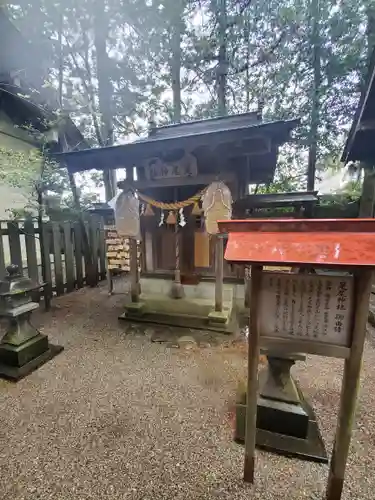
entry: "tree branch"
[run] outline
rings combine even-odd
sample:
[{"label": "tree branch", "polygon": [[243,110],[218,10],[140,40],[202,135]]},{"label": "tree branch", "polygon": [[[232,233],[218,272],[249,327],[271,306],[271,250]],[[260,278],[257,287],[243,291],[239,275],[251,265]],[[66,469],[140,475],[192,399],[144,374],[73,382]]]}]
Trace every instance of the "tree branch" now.
[{"label": "tree branch", "polygon": [[[77,72],[80,76],[82,84],[87,94],[94,127],[97,140],[100,146],[105,146],[101,136],[100,129],[95,108],[94,98],[87,82],[82,68],[79,64],[75,54],[70,43],[65,34],[63,34],[66,44],[69,50],[69,54],[73,62],[75,68]],[[87,58],[81,55],[85,65],[85,68],[91,81],[92,81],[91,72]]]},{"label": "tree branch", "polygon": [[287,33],[284,30],[279,37],[269,49],[268,51],[264,51],[257,60],[250,64],[246,63],[240,67],[235,69],[231,74],[232,75],[240,74],[241,73],[248,70],[249,69],[257,66],[267,61],[269,58],[276,50],[281,44],[285,38]]},{"label": "tree branch", "polygon": [[246,0],[242,6],[241,6],[237,15],[236,15],[234,20],[228,23],[227,24],[227,29],[231,28],[236,25],[240,16],[242,16],[245,11],[248,7],[250,7],[252,0]]}]

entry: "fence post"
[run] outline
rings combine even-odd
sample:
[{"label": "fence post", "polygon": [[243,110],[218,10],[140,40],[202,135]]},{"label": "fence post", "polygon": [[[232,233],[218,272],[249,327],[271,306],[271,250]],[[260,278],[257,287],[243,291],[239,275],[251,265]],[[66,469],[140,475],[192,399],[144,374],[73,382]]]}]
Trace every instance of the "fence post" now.
[{"label": "fence post", "polygon": [[67,292],[72,292],[75,288],[74,263],[73,247],[72,234],[72,227],[70,222],[64,222],[62,226],[63,226],[64,241],[65,263],[65,272],[66,280],[65,280]]},{"label": "fence post", "polygon": [[100,273],[100,277],[103,281],[106,277],[107,270],[106,263],[106,247],[105,238],[104,221],[102,217],[99,221],[99,231],[98,235],[99,239],[99,251]]},{"label": "fence post", "polygon": [[55,282],[55,286],[57,295],[59,296],[64,294],[64,283],[62,261],[62,237],[60,228],[60,224],[57,222],[52,222],[52,232],[53,246],[54,260]]},{"label": "fence post", "polygon": [[46,284],[44,288],[44,295],[45,307],[46,311],[49,311],[51,306],[52,290],[52,274],[51,270],[50,249],[50,240],[51,225],[47,223],[42,223],[41,227],[39,227],[39,232],[41,239],[40,238],[42,261],[42,272],[43,280]]},{"label": "fence post", "polygon": [[26,219],[24,225],[25,242],[26,250],[27,262],[28,274],[29,278],[35,282],[39,282],[40,281],[38,265],[36,251],[36,244],[35,239],[36,237],[35,232],[34,223],[32,219]]},{"label": "fence post", "polygon": [[75,222],[73,226],[74,236],[74,252],[76,272],[76,285],[78,289],[83,288],[84,284],[83,266],[82,237],[82,230],[80,222]]},{"label": "fence post", "polygon": [[90,286],[95,286],[99,283],[98,262],[98,242],[97,231],[98,225],[96,220],[92,217],[89,218],[88,224],[89,238],[90,248],[92,256],[92,269],[88,271],[91,273],[90,278],[88,282]]},{"label": "fence post", "polygon": [[20,233],[19,226],[17,222],[8,222],[7,224],[8,228],[9,244],[10,251],[11,263],[18,266],[21,273],[23,274],[23,267],[21,247],[20,240]]},{"label": "fence post", "polygon": [[6,271],[5,268],[6,267],[4,253],[3,236],[3,232],[1,222],[0,223],[0,279],[3,279],[5,276]]}]

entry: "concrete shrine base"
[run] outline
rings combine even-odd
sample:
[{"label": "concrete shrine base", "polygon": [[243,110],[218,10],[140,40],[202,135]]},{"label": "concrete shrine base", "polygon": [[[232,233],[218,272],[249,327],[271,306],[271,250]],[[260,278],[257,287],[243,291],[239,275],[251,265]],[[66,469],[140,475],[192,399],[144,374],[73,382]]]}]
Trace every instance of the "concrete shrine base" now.
[{"label": "concrete shrine base", "polygon": [[234,325],[232,319],[232,313],[233,305],[232,301],[224,301],[222,312],[215,312],[213,301],[208,299],[186,297],[181,299],[176,299],[166,296],[142,293],[138,303],[131,302],[125,305],[125,311],[118,319],[123,320],[135,321],[170,326],[183,327],[195,329],[202,329],[230,333],[234,333]]},{"label": "concrete shrine base", "polygon": [[139,302],[129,302],[125,304],[125,312],[118,318],[122,320],[135,321],[170,326],[183,327],[195,329],[202,329],[227,333],[234,333],[236,326],[233,311],[236,300],[243,299],[243,285],[223,283],[223,310],[219,312],[215,311],[215,283],[211,281],[203,281],[195,285],[183,284],[184,298],[176,299],[171,297],[172,280],[153,278],[140,278],[141,293]]}]

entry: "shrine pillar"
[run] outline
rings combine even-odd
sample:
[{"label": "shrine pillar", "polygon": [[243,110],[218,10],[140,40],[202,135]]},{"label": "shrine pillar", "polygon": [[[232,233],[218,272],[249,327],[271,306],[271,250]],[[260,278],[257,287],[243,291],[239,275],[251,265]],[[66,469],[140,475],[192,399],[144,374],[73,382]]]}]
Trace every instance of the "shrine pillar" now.
[{"label": "shrine pillar", "polygon": [[180,239],[178,218],[174,214],[175,220],[174,226],[175,230],[175,266],[174,279],[171,290],[171,296],[176,299],[184,298],[184,289],[181,282],[181,277],[180,254]]},{"label": "shrine pillar", "polygon": [[[230,220],[232,213],[232,198],[230,190],[222,181],[215,181],[208,186],[202,198],[202,207],[204,212],[206,229],[207,233],[215,238],[215,312],[219,319],[223,312],[223,297],[224,251],[224,244],[223,235],[219,233],[218,220]],[[212,321],[215,317],[215,314],[211,315]]]},{"label": "shrine pillar", "polygon": [[135,303],[139,302],[140,288],[139,278],[138,257],[138,247],[136,238],[130,238],[130,263],[131,285],[131,300]]}]

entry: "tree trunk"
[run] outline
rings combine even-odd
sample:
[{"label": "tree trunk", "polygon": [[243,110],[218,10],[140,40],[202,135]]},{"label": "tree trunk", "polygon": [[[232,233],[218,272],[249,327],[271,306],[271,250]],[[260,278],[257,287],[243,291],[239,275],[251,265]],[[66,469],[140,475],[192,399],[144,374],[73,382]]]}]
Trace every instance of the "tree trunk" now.
[{"label": "tree trunk", "polygon": [[219,52],[218,57],[217,80],[217,88],[218,110],[219,116],[225,116],[227,113],[226,94],[227,88],[227,39],[227,7],[226,0],[218,0],[218,15],[219,37]]},{"label": "tree trunk", "polygon": [[250,31],[249,20],[247,16],[246,18],[244,30],[244,37],[246,45],[246,60],[245,83],[245,94],[246,112],[249,112],[250,108]]},{"label": "tree trunk", "polygon": [[[94,23],[94,42],[96,54],[96,64],[98,84],[99,107],[102,125],[101,129],[102,143],[106,146],[113,145],[114,139],[112,100],[113,92],[112,84],[110,78],[110,60],[107,53],[108,21],[103,0],[96,0],[95,4]],[[110,201],[115,195],[116,189],[116,174],[115,170],[108,170],[103,172],[103,176],[106,201]]]},{"label": "tree trunk", "polygon": [[[181,42],[183,26],[183,20],[184,0],[175,0],[176,3],[171,4],[171,8],[174,8],[171,25],[171,56],[170,65],[172,82],[173,104],[173,120],[176,124],[181,121]],[[178,219],[178,215],[176,212],[175,235],[175,267],[174,280],[171,292],[172,297],[177,298],[182,298],[184,292],[181,282],[180,249],[180,243]],[[175,201],[177,201],[177,189],[175,189]]]},{"label": "tree trunk", "polygon": [[307,177],[307,190],[313,191],[315,186],[315,181],[317,154],[318,134],[318,130],[320,114],[320,97],[321,75],[321,62],[320,19],[320,9],[319,0],[311,0],[310,9],[311,29],[310,44],[312,51],[313,87],[312,90],[311,115],[310,120],[309,147]]},{"label": "tree trunk", "polygon": [[[73,173],[68,173],[70,187],[72,193],[75,213],[76,212],[81,229],[82,239],[82,249],[84,257],[87,283],[91,286],[96,286],[97,284],[96,267],[94,267],[94,260],[83,216],[77,187]],[[63,101],[63,86],[64,54],[62,44],[64,18],[62,13],[61,13],[58,37],[59,45],[59,73],[58,78],[59,86],[58,91],[59,99],[59,103],[62,113],[62,121],[59,127],[59,140],[62,151],[68,151],[68,146],[63,128],[64,126]],[[43,201],[43,195],[38,193],[38,203],[41,208]],[[41,228],[42,220],[42,211],[39,209],[38,216],[38,220]],[[47,244],[44,241],[40,244]]]},{"label": "tree trunk", "polygon": [[173,103],[173,120],[176,124],[181,121],[181,44],[182,32],[183,0],[175,0],[176,4],[172,7],[174,10],[174,14],[172,18],[171,35],[171,55],[170,66],[172,83]]},{"label": "tree trunk", "polygon": [[375,6],[371,5],[366,9],[367,23],[366,31],[367,45],[367,71],[371,70],[370,69],[372,52],[375,46]]}]

